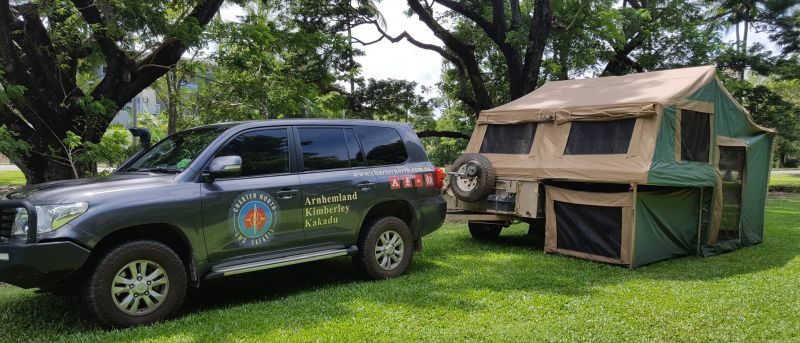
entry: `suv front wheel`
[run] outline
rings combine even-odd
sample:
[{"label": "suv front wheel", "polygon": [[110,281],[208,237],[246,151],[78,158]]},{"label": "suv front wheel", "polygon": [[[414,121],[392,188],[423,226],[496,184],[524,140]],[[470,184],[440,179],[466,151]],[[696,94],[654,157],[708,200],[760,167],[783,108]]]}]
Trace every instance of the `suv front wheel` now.
[{"label": "suv front wheel", "polygon": [[396,277],[404,274],[411,262],[413,251],[413,241],[410,229],[404,221],[396,217],[383,217],[373,222],[359,241],[357,254],[354,261],[369,279],[386,279]]},{"label": "suv front wheel", "polygon": [[121,327],[151,323],[165,318],[177,312],[184,299],[187,288],[187,274],[181,259],[172,249],[159,242],[142,240],[121,244],[100,258],[94,269],[88,277],[84,291],[87,305],[99,321],[108,326]]}]

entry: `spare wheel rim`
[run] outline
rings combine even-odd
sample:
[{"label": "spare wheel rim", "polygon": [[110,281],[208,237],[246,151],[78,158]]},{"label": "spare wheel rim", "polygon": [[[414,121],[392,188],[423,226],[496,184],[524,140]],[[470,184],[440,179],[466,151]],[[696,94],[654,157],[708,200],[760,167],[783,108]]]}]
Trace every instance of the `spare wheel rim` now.
[{"label": "spare wheel rim", "polygon": [[456,180],[457,187],[461,190],[466,192],[470,192],[476,188],[478,182],[477,177],[472,177],[460,176],[465,174],[467,169],[468,164],[464,164],[459,168],[457,173]]}]

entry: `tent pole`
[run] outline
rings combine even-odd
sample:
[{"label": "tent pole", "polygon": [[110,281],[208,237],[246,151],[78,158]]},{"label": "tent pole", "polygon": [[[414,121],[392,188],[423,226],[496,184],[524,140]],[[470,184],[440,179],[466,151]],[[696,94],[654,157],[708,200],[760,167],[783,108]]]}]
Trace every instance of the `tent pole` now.
[{"label": "tent pole", "polygon": [[698,256],[700,255],[701,247],[701,237],[702,225],[703,207],[704,200],[703,202],[704,194],[704,188],[700,186],[700,191],[701,191],[700,195],[699,210],[698,220],[697,237],[697,244],[696,255]]},{"label": "tent pole", "polygon": [[632,190],[633,201],[632,206],[632,216],[631,223],[632,221],[631,230],[631,254],[629,268],[633,268],[635,267],[636,241],[636,217],[637,197],[637,193],[638,187],[637,183],[631,183],[630,186]]}]

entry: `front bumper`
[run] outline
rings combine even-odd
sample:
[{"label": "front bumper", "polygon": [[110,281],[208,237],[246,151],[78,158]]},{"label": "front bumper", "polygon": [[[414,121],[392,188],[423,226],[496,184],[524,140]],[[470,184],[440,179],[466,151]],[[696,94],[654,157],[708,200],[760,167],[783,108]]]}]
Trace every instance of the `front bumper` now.
[{"label": "front bumper", "polygon": [[19,240],[0,244],[0,281],[24,288],[42,287],[62,280],[80,268],[88,258],[90,251],[72,242],[66,241],[35,243],[28,243],[23,240]]}]

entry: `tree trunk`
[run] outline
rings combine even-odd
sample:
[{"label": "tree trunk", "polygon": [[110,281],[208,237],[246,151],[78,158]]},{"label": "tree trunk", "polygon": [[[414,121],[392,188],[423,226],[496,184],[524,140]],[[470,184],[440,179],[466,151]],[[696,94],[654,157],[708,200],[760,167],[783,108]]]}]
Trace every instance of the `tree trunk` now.
[{"label": "tree trunk", "polygon": [[26,179],[27,184],[37,184],[53,180],[74,179],[74,174],[72,168],[65,164],[53,161],[45,157],[38,155],[33,155],[26,158],[18,159],[11,159],[11,162],[20,168]]},{"label": "tree trunk", "polygon": [[[568,49],[564,48],[563,44],[557,49],[554,47],[554,55],[557,51],[557,56],[555,59],[559,61],[560,68],[557,76],[559,80],[568,80],[569,66]],[[554,40],[554,45],[557,43]]]},{"label": "tree trunk", "polygon": [[[747,45],[748,37],[749,23],[745,20],[743,27],[744,27],[742,45],[742,54],[746,54],[747,52]],[[745,66],[742,66],[742,68],[740,72],[740,80],[744,80],[745,78]]]},{"label": "tree trunk", "polygon": [[[29,184],[73,178],[96,175],[96,164],[83,156],[83,147],[72,147],[78,152],[72,152],[63,144],[69,132],[79,135],[82,143],[98,143],[116,113],[135,96],[161,76],[181,58],[187,47],[184,41],[175,37],[167,37],[160,43],[146,50],[151,52],[135,60],[131,58],[131,52],[120,46],[107,29],[109,19],[89,0],[71,0],[84,23],[91,27],[91,39],[86,43],[67,46],[56,45],[51,41],[49,28],[60,23],[40,13],[38,1],[11,7],[8,1],[0,1],[0,81],[5,89],[18,89],[20,94],[9,99],[0,109],[0,123],[31,148],[23,153],[9,155],[25,175]],[[106,71],[102,80],[87,95],[77,84],[78,62],[87,51],[101,53],[105,59]],[[206,26],[218,10],[223,0],[202,0],[178,24]],[[70,56],[69,63],[63,62],[60,56]]]},{"label": "tree trunk", "polygon": [[167,88],[167,105],[168,127],[168,134],[172,134],[177,131],[178,109],[177,111],[178,103],[178,92],[180,85],[178,79],[176,68],[172,68],[167,74],[167,80],[166,84]]},{"label": "tree trunk", "polygon": [[534,10],[533,16],[529,32],[528,43],[525,59],[524,67],[525,71],[524,90],[526,94],[535,90],[538,86],[540,71],[546,45],[549,40],[552,29],[552,24],[553,18],[549,0],[536,0]]},{"label": "tree trunk", "polygon": [[176,105],[173,100],[168,105],[168,134],[172,134],[176,132],[177,130],[177,122],[178,116],[177,112]]},{"label": "tree trunk", "polygon": [[740,52],[741,52],[741,48],[740,31],[740,25],[738,22],[735,24],[736,34],[736,49]]},{"label": "tree trunk", "polygon": [[[79,177],[95,176],[97,172],[95,163],[82,158],[84,154],[83,150],[73,152],[71,156],[65,149],[64,145],[60,144],[55,138],[51,139],[42,136],[38,136],[27,141],[31,148],[27,154],[9,156],[11,162],[19,168],[25,176],[27,184],[36,184],[50,181],[76,178],[76,172]],[[102,134],[95,137],[84,137],[85,142],[97,143],[102,139]],[[80,128],[76,124],[66,130],[78,133]],[[94,130],[94,132],[105,132],[104,128],[100,130]]]}]

